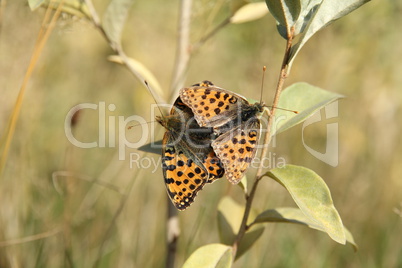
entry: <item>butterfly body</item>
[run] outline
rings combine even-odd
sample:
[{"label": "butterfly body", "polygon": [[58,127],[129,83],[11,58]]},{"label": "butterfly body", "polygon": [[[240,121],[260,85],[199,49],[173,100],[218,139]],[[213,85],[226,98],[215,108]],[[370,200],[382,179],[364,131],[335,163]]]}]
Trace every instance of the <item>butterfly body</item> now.
[{"label": "butterfly body", "polygon": [[217,137],[211,144],[216,154],[222,162],[229,181],[235,184],[239,182],[250,165],[255,155],[261,128],[260,118],[265,108],[264,103],[257,103],[251,104],[242,96],[219,87],[215,86],[210,81],[206,81],[188,88],[181,89],[180,96],[184,104],[191,108],[198,123],[202,127],[212,127]]},{"label": "butterfly body", "polygon": [[211,140],[215,137],[213,128],[199,127],[191,110],[181,102],[179,97],[175,103],[171,111],[169,116],[161,117],[156,117],[156,119],[166,130],[163,140],[162,157],[163,174],[167,191],[170,198],[177,209],[182,210],[186,209],[194,200],[197,194],[205,185],[223,176],[224,170],[219,160],[216,156],[211,146]]}]

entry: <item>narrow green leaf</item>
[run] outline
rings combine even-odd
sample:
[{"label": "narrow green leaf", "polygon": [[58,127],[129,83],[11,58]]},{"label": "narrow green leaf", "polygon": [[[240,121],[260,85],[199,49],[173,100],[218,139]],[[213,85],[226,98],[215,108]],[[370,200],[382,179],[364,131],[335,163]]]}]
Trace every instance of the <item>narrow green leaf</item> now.
[{"label": "narrow green leaf", "polygon": [[236,11],[232,17],[230,18],[230,22],[234,24],[238,24],[247,22],[259,19],[268,14],[268,10],[264,2],[254,2],[256,3],[251,3],[244,5]]},{"label": "narrow green leaf", "polygon": [[320,225],[317,224],[307,217],[305,215],[300,209],[296,208],[283,207],[285,208],[281,208],[271,209],[267,210],[258,215],[255,220],[255,223],[276,222],[282,222],[302,224],[308,225],[310,227],[316,229],[320,229]]},{"label": "narrow green leaf", "polygon": [[298,112],[297,114],[279,109],[276,111],[275,120],[272,131],[272,135],[274,135],[284,131],[302,122],[319,110],[330,103],[344,96],[324,90],[306,83],[296,83],[287,88],[282,94],[277,107],[284,109],[294,110]]},{"label": "narrow green leaf", "polygon": [[288,65],[289,71],[295,57],[307,41],[318,31],[324,27],[330,24],[336,20],[348,14],[361,6],[371,0],[350,0],[346,1],[330,0],[324,0],[319,4],[320,1],[316,1],[306,2],[302,5],[303,9],[297,23],[298,27],[297,28],[299,32],[302,31],[302,35],[298,42],[291,48],[291,53]]},{"label": "narrow green leaf", "polygon": [[355,252],[358,250],[358,246],[357,244],[354,240],[354,238],[350,231],[345,227],[344,229],[346,237],[346,241],[350,243],[353,247]]},{"label": "narrow green leaf", "polygon": [[236,236],[235,234],[239,230],[243,214],[245,208],[237,203],[231,198],[227,196],[223,197],[218,206],[218,229],[221,242],[229,245],[233,243]]},{"label": "narrow green leaf", "polygon": [[[284,207],[282,208],[270,209],[263,212],[257,216],[254,223],[282,222],[299,224],[308,226],[308,227],[324,232],[326,232],[320,225],[314,222],[304,214],[301,210],[297,208]],[[344,227],[346,237],[346,241],[350,243],[353,247],[356,252],[358,247],[353,238],[352,234]]]},{"label": "narrow green leaf", "polygon": [[160,155],[162,151],[162,140],[160,140],[155,142],[146,144],[138,148],[137,149],[137,150],[146,152]]},{"label": "narrow green leaf", "polygon": [[235,259],[239,258],[251,248],[254,244],[261,236],[263,233],[265,229],[263,226],[253,226],[250,230],[249,229],[241,240],[239,244],[238,250],[237,250]]},{"label": "narrow green leaf", "polygon": [[291,195],[293,199],[304,214],[327,233],[332,239],[341,244],[345,244],[346,240],[344,229],[341,219],[333,203],[329,189],[321,177],[311,170],[303,167],[291,165],[287,165],[281,168],[275,168],[268,172],[267,175],[275,180],[285,187]]},{"label": "narrow green leaf", "polygon": [[247,187],[247,177],[245,174],[238,185],[241,189],[242,188],[243,191],[246,195],[248,190]]},{"label": "narrow green leaf", "polygon": [[[61,9],[62,12],[67,14],[81,18],[91,18],[91,16],[88,8],[85,2],[83,2],[79,0],[64,0]],[[33,11],[42,6],[46,8],[49,7],[53,9],[58,9],[60,2],[61,4],[61,0],[54,1],[52,0],[28,0],[29,8]]]},{"label": "narrow green leaf", "polygon": [[[163,96],[163,91],[158,81],[151,71],[144,65],[140,62],[134,59],[130,58],[128,58],[128,63],[126,63],[130,65],[132,71],[135,72],[135,76],[141,80],[140,82],[143,83],[145,79],[146,80],[150,86],[159,96]],[[109,60],[116,63],[123,64],[123,59],[119,56],[113,55],[108,57],[108,61]]]},{"label": "narrow green leaf", "polygon": [[45,0],[28,0],[28,4],[31,10],[32,11],[33,11],[39,7],[43,4],[44,4]]},{"label": "narrow green leaf", "polygon": [[247,0],[232,0],[229,2],[229,6],[231,14],[235,14],[242,6],[249,4]]},{"label": "narrow green leaf", "polygon": [[115,44],[112,45],[120,45],[121,41],[121,37],[123,29],[128,13],[130,7],[134,0],[111,0],[110,4],[109,4],[103,17],[102,25],[109,39]]},{"label": "narrow green leaf", "polygon": [[232,248],[229,246],[221,244],[209,244],[199,248],[193,252],[183,265],[182,268],[227,268],[231,267],[233,261],[232,252]]},{"label": "narrow green leaf", "polygon": [[295,24],[299,16],[301,9],[301,5],[300,0],[266,0],[266,4],[269,10],[276,20],[278,24],[279,31],[284,38],[287,39],[287,32],[289,32],[291,27]]},{"label": "narrow green leaf", "polygon": [[324,1],[322,0],[301,0],[301,12],[299,17],[294,26],[294,36],[298,35],[304,31],[307,25],[306,25],[314,14],[317,9],[317,7]]},{"label": "narrow green leaf", "polygon": [[[235,240],[238,231],[243,217],[245,207],[235,202],[231,197],[225,196],[221,201],[218,207],[218,229],[221,243],[229,245],[232,245]],[[249,229],[240,242],[239,247],[236,254],[236,258],[240,257],[243,254],[255,243],[262,234],[265,228],[260,226],[255,226]],[[251,219],[255,218],[257,214],[255,210],[251,210],[248,224],[251,224]]]}]

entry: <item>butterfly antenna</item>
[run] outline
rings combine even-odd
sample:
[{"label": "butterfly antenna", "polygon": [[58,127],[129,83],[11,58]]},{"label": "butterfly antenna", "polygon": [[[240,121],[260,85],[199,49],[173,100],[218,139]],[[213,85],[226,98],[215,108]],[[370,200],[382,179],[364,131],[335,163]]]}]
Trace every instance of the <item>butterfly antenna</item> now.
[{"label": "butterfly antenna", "polygon": [[147,125],[147,124],[155,122],[156,121],[147,121],[149,122],[141,123],[129,126],[126,128],[129,130],[137,126],[143,125]]},{"label": "butterfly antenna", "polygon": [[155,93],[151,88],[147,81],[145,80],[144,79],[144,83],[148,89],[151,94],[151,95],[155,102],[157,106],[162,118],[165,118],[163,113],[159,105],[161,105],[158,102],[157,98],[155,97]]},{"label": "butterfly antenna", "polygon": [[[299,111],[287,109],[275,106],[275,108],[281,110],[291,112],[297,114],[299,114]],[[271,107],[271,108],[274,106],[268,106],[266,107]]]},{"label": "butterfly antenna", "polygon": [[[261,85],[261,90],[260,103],[262,103],[263,90],[264,86],[265,74],[266,70],[266,66],[263,66],[262,80]],[[274,108],[278,109],[291,112],[296,114],[300,113],[298,111],[286,109],[284,108],[276,107]],[[272,107],[271,105],[270,107]]]},{"label": "butterfly antenna", "polygon": [[261,90],[260,103],[262,103],[262,99],[263,93],[264,84],[265,76],[266,66],[263,66],[262,80],[261,85]]}]

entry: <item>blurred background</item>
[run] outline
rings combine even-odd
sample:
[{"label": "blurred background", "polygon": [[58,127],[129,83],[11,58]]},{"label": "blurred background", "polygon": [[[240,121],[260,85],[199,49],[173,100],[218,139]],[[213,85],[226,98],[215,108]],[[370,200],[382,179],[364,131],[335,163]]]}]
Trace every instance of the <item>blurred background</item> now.
[{"label": "blurred background", "polygon": [[[122,66],[106,60],[113,52],[100,33],[87,21],[63,14],[45,46],[28,85],[7,162],[0,181],[0,267],[91,267],[100,256],[99,267],[164,267],[167,196],[157,155],[144,153],[127,148],[124,160],[119,160],[117,138],[119,133],[131,141],[138,141],[143,128],[155,132],[155,139],[161,139],[164,129],[152,123],[118,131],[119,118],[139,115],[149,122],[159,113],[149,106],[155,102],[144,87]],[[253,248],[235,263],[235,267],[402,267],[402,149],[401,130],[402,38],[400,30],[402,3],[395,1],[373,1],[327,27],[314,36],[300,52],[286,81],[286,86],[302,81],[345,96],[339,103],[339,117],[309,125],[304,131],[304,138],[309,147],[325,153],[326,123],[339,123],[339,164],[333,167],[314,157],[303,146],[301,125],[279,135],[271,152],[274,159],[283,158],[288,163],[307,167],[317,172],[329,186],[335,206],[338,210],[345,226],[351,231],[359,248],[356,253],[350,245],[343,246],[331,240],[326,234],[300,226],[288,224],[270,224]],[[259,100],[262,65],[267,66],[263,100],[271,104],[286,43],[277,33],[274,18],[269,14],[261,19],[248,23],[226,26],[209,40],[191,59],[185,84],[189,85],[207,79],[222,87]],[[123,35],[123,46],[127,54],[147,67],[156,76],[164,91],[164,98],[169,100],[176,49],[179,0],[163,6],[157,1],[134,1]],[[2,139],[32,54],[45,10],[31,11],[25,0],[1,1],[0,56],[0,129]],[[176,262],[178,268],[195,249],[205,244],[219,242],[216,220],[218,201],[227,194],[240,203],[244,203],[241,189],[222,179],[203,189],[190,209],[179,213],[181,231]],[[194,0],[190,38],[193,43],[228,16],[228,1]],[[260,183],[254,205],[257,211],[275,207],[296,206],[285,189],[274,181],[267,179]],[[66,116],[75,105],[97,104],[97,109],[85,109],[80,112],[73,127],[74,136],[81,142],[99,142],[100,107],[104,104],[106,125],[105,136],[105,147],[85,148],[75,147],[67,138],[64,129]],[[99,14],[103,13],[109,1],[93,1]],[[248,178],[252,179],[256,169],[249,169]]]}]

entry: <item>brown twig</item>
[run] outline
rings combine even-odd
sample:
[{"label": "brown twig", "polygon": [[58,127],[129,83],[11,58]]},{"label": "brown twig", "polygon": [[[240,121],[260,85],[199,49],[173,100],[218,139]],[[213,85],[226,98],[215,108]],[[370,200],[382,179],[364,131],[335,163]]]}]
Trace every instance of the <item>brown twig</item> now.
[{"label": "brown twig", "polygon": [[[284,82],[287,76],[287,69],[293,37],[293,31],[291,31],[288,36],[285,52],[283,60],[276,90],[273,102],[271,111],[269,117],[266,134],[264,138],[264,146],[261,155],[262,157],[266,155],[268,151],[268,146],[271,140],[271,130],[273,122],[274,117],[281,93],[283,88]],[[251,207],[259,181],[260,181],[263,176],[263,163],[262,161],[257,171],[256,177],[252,188],[249,194],[246,195],[246,205],[241,224],[233,245],[233,256],[235,257],[239,243],[244,236],[246,232],[249,227],[247,224],[248,219],[251,209]]]},{"label": "brown twig", "polygon": [[220,30],[230,23],[231,17],[229,17],[224,20],[208,33],[204,36],[196,43],[192,46],[192,51],[196,51],[197,50],[208,40],[212,37]]},{"label": "brown twig", "polygon": [[[199,40],[199,41],[192,45],[190,45],[189,38],[189,27],[190,23],[189,16],[185,15],[181,15],[181,20],[179,24],[178,48],[178,52],[176,58],[175,69],[170,92],[173,93],[170,102],[173,102],[175,97],[173,96],[178,96],[178,90],[184,86],[185,78],[185,74],[187,70],[190,63],[191,57],[194,54],[212,37],[220,30],[222,29],[230,23],[231,17],[229,17],[224,20]],[[180,10],[184,11],[183,6]],[[189,8],[189,6],[186,7]]]},{"label": "brown twig", "polygon": [[126,67],[142,84],[148,88],[151,94],[155,100],[158,104],[162,104],[167,103],[160,95],[156,93],[152,87],[147,86],[144,78],[141,74],[137,72],[130,62],[129,58],[128,58],[120,44],[115,42],[110,39],[102,25],[99,17],[93,5],[91,0],[85,0],[85,2],[88,7],[89,12],[91,16],[92,22],[96,28],[97,28],[113,50],[117,55],[121,57],[122,62]]}]

